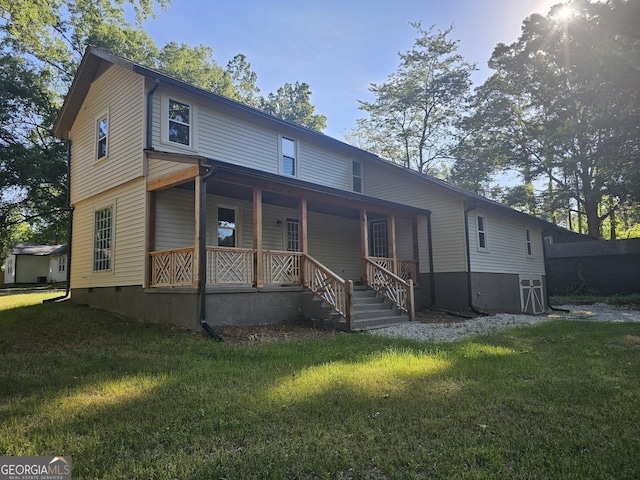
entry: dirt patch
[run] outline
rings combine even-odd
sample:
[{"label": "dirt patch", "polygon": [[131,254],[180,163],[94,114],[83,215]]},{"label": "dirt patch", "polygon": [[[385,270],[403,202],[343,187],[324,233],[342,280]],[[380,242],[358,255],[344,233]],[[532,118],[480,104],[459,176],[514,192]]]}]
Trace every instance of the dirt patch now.
[{"label": "dirt patch", "polygon": [[[309,320],[300,320],[274,324],[266,324],[254,326],[241,326],[227,325],[214,327],[215,331],[223,338],[224,342],[234,345],[252,345],[268,343],[279,341],[287,341],[302,340],[314,338],[321,338],[336,335],[343,335],[347,333],[321,328]],[[422,323],[451,323],[462,322],[468,319],[439,311],[421,311],[416,313],[416,321]]]},{"label": "dirt patch", "polygon": [[314,338],[321,338],[342,333],[319,328],[310,321],[300,321],[252,326],[237,326],[231,325],[217,326],[213,329],[223,338],[224,342],[234,345],[252,345],[268,343],[279,341],[304,340]]}]

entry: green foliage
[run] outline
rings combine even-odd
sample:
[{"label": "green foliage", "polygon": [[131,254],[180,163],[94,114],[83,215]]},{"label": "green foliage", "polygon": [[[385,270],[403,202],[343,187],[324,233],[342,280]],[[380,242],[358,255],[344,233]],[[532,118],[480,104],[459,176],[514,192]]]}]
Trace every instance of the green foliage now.
[{"label": "green foliage", "polygon": [[261,101],[261,109],[282,119],[298,123],[306,127],[316,130],[321,131],[325,129],[327,120],[325,116],[320,114],[315,114],[315,108],[310,100],[311,92],[309,85],[305,83],[295,82],[294,84],[286,83],[278,89],[276,93],[270,93],[266,98]]},{"label": "green foliage", "polygon": [[356,127],[349,136],[350,141],[383,157],[423,173],[442,174],[447,160],[451,158],[451,151],[456,131],[454,127],[463,111],[465,98],[471,86],[470,76],[475,67],[465,61],[457,51],[457,42],[449,38],[452,27],[442,31],[434,31],[434,26],[425,31],[417,21],[411,25],[416,29],[417,36],[412,49],[399,54],[401,61],[397,71],[388,76],[387,81],[381,84],[371,84],[369,90],[376,98],[373,102],[360,101],[360,109],[367,113],[367,117],[358,119]]},{"label": "green foliage", "polygon": [[586,216],[590,235],[601,235],[601,223],[608,213],[599,214],[604,197],[615,200],[615,208],[626,208],[638,199],[638,167],[640,160],[640,137],[637,127],[640,122],[640,95],[637,86],[638,67],[631,60],[640,54],[640,41],[629,20],[638,16],[639,3],[635,2],[592,3],[581,0],[569,3],[573,13],[570,17],[558,15],[562,4],[553,8],[548,16],[533,15],[524,22],[520,39],[511,45],[498,44],[488,65],[496,72],[475,92],[472,114],[461,123],[465,134],[459,145],[452,180],[460,184],[476,183],[478,187],[486,186],[494,174],[510,170],[516,170],[525,182],[542,182],[547,185],[546,195],[537,198],[538,207],[554,220],[559,209],[579,211]]},{"label": "green foliage", "polygon": [[640,394],[640,328],[638,324],[559,321],[452,344],[432,344],[387,339],[358,334],[239,347],[211,341],[185,331],[135,321],[68,302],[28,306],[26,299],[0,296],[0,346],[3,367],[0,373],[0,450],[5,455],[40,455],[44,452],[61,452],[74,458],[74,478],[108,479],[239,478],[377,478],[381,479],[434,478],[636,478],[640,455]]}]

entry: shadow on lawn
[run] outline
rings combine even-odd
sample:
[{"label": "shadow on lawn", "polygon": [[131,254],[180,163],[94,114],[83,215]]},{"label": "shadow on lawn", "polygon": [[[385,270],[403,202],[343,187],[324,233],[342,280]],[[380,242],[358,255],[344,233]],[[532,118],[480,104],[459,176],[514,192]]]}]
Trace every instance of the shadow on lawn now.
[{"label": "shadow on lawn", "polygon": [[[48,308],[32,307],[14,310],[2,341],[3,374],[0,390],[9,407],[0,410],[0,450],[9,455],[61,454],[74,456],[74,478],[331,478],[399,478],[405,475],[434,476],[554,474],[561,471],[578,472],[590,465],[595,442],[608,437],[592,425],[572,425],[580,409],[592,415],[611,398],[609,380],[594,397],[592,378],[601,376],[603,368],[619,369],[618,361],[599,354],[599,349],[579,350],[617,336],[616,329],[593,332],[599,326],[583,325],[569,332],[552,324],[515,332],[487,341],[479,340],[441,346],[355,335],[238,348],[208,341],[199,336],[124,319],[115,319],[112,314],[71,304],[55,304]],[[579,432],[577,441],[566,440],[571,427]]]}]

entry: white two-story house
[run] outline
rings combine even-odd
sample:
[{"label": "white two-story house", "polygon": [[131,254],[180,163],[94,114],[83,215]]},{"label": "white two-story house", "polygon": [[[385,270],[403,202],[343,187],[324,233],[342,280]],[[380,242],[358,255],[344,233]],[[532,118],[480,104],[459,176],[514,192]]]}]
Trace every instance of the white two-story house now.
[{"label": "white two-story house", "polygon": [[[199,88],[91,46],[85,54],[55,126],[55,135],[70,142],[70,198],[73,214],[71,265],[71,299],[152,321],[170,322],[196,329],[206,324],[253,324],[332,314],[336,323],[350,329],[412,319],[416,308],[434,306],[454,310],[526,311],[535,314],[545,309],[543,235],[547,223],[432,178],[401,168],[374,155],[317,132]],[[390,310],[382,314],[372,304],[381,303]]]}]

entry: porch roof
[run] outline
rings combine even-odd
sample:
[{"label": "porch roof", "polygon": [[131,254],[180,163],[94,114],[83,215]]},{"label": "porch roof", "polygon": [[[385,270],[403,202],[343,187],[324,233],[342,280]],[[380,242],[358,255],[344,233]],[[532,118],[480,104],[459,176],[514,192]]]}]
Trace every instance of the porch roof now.
[{"label": "porch roof", "polygon": [[[263,189],[292,195],[303,196],[307,198],[315,196],[318,200],[329,201],[333,199],[335,203],[343,204],[347,201],[351,207],[363,209],[373,209],[382,213],[387,212],[401,212],[411,215],[430,215],[431,211],[370,196],[360,193],[343,190],[306,181],[254,169],[207,157],[154,150],[145,150],[149,156],[169,160],[198,163],[202,166],[213,168],[215,172],[212,177],[225,181],[259,187]],[[250,182],[241,180],[251,178]]]}]

